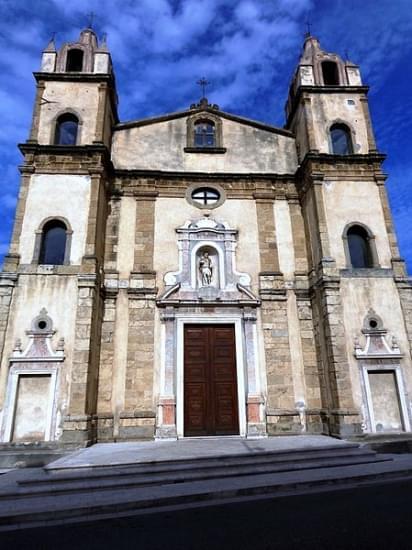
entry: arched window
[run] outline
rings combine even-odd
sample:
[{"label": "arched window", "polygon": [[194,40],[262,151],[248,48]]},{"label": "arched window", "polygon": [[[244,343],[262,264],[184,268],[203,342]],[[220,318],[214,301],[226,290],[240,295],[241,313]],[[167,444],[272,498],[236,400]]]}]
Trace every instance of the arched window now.
[{"label": "arched window", "polygon": [[331,141],[332,153],[338,155],[345,155],[352,154],[353,152],[352,142],[349,128],[343,124],[334,124],[330,129],[330,135]]},{"label": "arched window", "polygon": [[74,48],[69,50],[68,50],[67,54],[66,69],[67,72],[81,72],[83,68],[83,50]]},{"label": "arched window", "polygon": [[371,237],[365,228],[359,225],[352,225],[346,232],[348,252],[350,263],[353,268],[370,268],[374,267],[373,257],[370,239]]},{"label": "arched window", "polygon": [[325,61],[321,63],[323,80],[324,85],[339,85],[339,77],[338,68],[336,63],[332,61]]},{"label": "arched window", "polygon": [[54,143],[58,145],[75,145],[77,140],[78,124],[78,120],[76,116],[69,113],[67,113],[60,116],[57,121],[56,126],[55,139]]},{"label": "arched window", "polygon": [[66,251],[67,229],[66,225],[61,220],[51,220],[44,225],[41,240],[39,264],[56,265],[63,265],[64,263]]},{"label": "arched window", "polygon": [[215,131],[215,127],[214,123],[208,120],[202,120],[195,123],[195,128],[194,143],[195,147],[215,147],[216,143]]}]

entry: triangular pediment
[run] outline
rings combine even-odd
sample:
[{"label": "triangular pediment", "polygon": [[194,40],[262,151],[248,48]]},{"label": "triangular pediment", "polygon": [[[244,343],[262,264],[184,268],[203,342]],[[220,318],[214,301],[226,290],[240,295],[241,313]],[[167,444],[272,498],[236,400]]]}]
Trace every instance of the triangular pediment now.
[{"label": "triangular pediment", "polygon": [[293,133],[283,128],[280,128],[275,126],[221,110],[210,105],[206,106],[196,106],[184,111],[179,111],[162,115],[120,123],[115,126],[115,131],[120,130],[157,124],[178,119],[185,118],[204,113],[206,117],[209,114],[244,125],[260,129],[264,131],[282,135],[289,137],[294,137]]}]

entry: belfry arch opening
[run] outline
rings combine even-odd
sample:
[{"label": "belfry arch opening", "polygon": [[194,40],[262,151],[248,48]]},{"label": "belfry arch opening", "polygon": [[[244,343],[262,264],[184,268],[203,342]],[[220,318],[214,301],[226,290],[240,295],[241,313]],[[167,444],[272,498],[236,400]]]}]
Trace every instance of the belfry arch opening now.
[{"label": "belfry arch opening", "polygon": [[67,72],[81,72],[83,69],[83,60],[84,54],[82,50],[77,48],[73,48],[68,50],[67,54],[66,69]]},{"label": "belfry arch opening", "polygon": [[323,82],[326,86],[332,85],[336,85],[335,86],[340,84],[339,77],[338,67],[336,63],[332,61],[325,61],[321,63]]}]

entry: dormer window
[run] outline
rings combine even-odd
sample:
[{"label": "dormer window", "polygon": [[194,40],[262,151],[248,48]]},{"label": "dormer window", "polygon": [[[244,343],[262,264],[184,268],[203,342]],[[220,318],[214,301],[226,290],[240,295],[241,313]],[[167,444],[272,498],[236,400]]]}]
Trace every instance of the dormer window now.
[{"label": "dormer window", "polygon": [[67,72],[81,72],[83,69],[83,50],[75,48],[71,48],[73,49],[68,50],[67,54],[66,69]]},{"label": "dormer window", "polygon": [[322,69],[323,83],[328,86],[330,85],[333,86],[339,85],[339,78],[338,67],[336,63],[332,61],[324,61],[321,65]]},{"label": "dormer window", "polygon": [[215,127],[214,123],[208,120],[200,121],[195,123],[195,138],[194,143],[195,147],[215,147],[216,143],[216,138]]}]

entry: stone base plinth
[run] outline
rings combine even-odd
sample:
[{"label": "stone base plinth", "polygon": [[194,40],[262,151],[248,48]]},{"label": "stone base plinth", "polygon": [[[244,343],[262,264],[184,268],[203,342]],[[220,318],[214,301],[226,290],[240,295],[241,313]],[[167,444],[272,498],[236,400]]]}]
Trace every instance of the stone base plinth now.
[{"label": "stone base plinth", "polygon": [[173,440],[177,439],[176,416],[176,401],[174,396],[160,396],[158,404],[158,424],[156,428],[156,439],[166,439]]},{"label": "stone base plinth", "polygon": [[363,434],[362,425],[362,419],[358,411],[347,410],[333,410],[328,413],[329,423],[329,434],[334,437],[343,438],[351,437]]},{"label": "stone base plinth", "polygon": [[117,441],[122,440],[126,441],[141,440],[153,439],[155,432],[155,413],[152,411],[136,411],[131,413],[127,412],[121,413],[119,417],[119,426],[118,435],[116,438]]},{"label": "stone base plinth", "polygon": [[90,415],[73,415],[64,417],[63,432],[61,440],[62,445],[71,447],[72,446],[85,447],[94,444],[96,441],[96,424],[97,426],[96,418]]},{"label": "stone base plinth", "polygon": [[176,425],[162,425],[156,427],[156,431],[155,438],[157,440],[177,440],[177,432]]},{"label": "stone base plinth", "polygon": [[110,442],[114,441],[114,415],[109,413],[107,414],[100,414],[96,415],[97,417],[97,442]]}]

